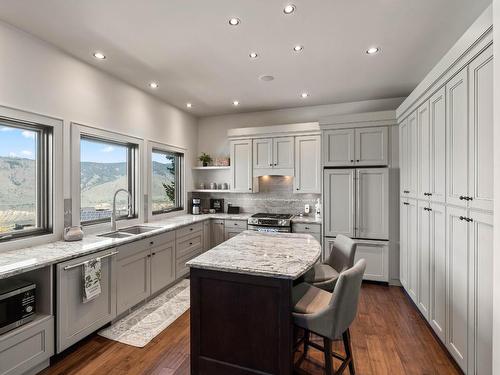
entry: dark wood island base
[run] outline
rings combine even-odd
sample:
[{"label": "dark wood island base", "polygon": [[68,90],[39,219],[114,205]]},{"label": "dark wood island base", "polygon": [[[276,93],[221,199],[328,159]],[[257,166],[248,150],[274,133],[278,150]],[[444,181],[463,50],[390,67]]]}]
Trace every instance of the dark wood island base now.
[{"label": "dark wood island base", "polygon": [[293,370],[293,329],[291,311],[291,293],[294,280],[191,268],[191,375],[291,375]]}]

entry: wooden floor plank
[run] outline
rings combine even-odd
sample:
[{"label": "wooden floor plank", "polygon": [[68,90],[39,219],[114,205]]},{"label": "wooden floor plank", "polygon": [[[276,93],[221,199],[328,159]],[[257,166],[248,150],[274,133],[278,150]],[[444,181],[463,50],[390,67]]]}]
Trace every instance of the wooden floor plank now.
[{"label": "wooden floor plank", "polygon": [[[437,339],[418,311],[401,288],[365,283],[362,288],[358,316],[351,329],[351,335],[357,375],[391,374],[420,375],[425,374],[454,375],[462,374]],[[54,360],[51,366],[40,374],[45,375],[190,375],[189,348],[189,310],[178,319],[144,348],[137,348],[103,338],[95,334],[84,340]],[[323,353],[312,349],[300,367],[312,375],[323,375]],[[334,343],[334,349],[343,353],[341,343]],[[337,369],[340,362],[334,361]]]}]

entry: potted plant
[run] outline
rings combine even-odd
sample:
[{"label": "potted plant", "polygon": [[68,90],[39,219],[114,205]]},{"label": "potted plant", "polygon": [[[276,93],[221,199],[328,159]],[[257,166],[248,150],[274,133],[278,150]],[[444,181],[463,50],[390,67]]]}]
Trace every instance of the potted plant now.
[{"label": "potted plant", "polygon": [[213,160],[211,156],[203,152],[199,158],[199,159],[202,163],[203,167],[205,167],[209,165],[212,161]]}]

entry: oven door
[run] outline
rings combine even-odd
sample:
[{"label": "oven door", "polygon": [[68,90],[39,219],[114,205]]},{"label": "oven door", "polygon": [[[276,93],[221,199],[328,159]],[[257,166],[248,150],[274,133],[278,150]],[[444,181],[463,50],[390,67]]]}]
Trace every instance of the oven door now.
[{"label": "oven door", "polygon": [[272,233],[290,233],[291,231],[291,227],[270,226],[264,226],[248,224],[247,229],[249,230],[261,232]]}]

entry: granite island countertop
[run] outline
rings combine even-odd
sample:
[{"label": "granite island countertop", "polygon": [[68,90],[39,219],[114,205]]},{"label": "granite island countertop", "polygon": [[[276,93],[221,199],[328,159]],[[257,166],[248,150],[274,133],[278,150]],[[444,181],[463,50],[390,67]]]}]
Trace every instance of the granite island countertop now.
[{"label": "granite island countertop", "polygon": [[[6,278],[36,269],[112,248],[174,230],[210,219],[237,220],[246,221],[253,213],[230,214],[220,213],[208,214],[197,215],[185,214],[161,220],[145,223],[140,225],[159,227],[153,231],[125,238],[116,239],[101,237],[97,236],[101,233],[85,234],[83,240],[75,242],[58,241],[40,245],[2,252],[0,252],[0,279]],[[118,222],[119,229],[129,225],[123,222]],[[102,233],[109,232],[109,230],[102,231]],[[295,222],[293,218],[291,222]]]},{"label": "granite island countertop", "polygon": [[321,244],[309,234],[287,233],[266,233],[251,231],[245,231],[186,263],[189,267],[194,268],[278,278],[297,279],[313,266],[319,258],[321,253]]}]

